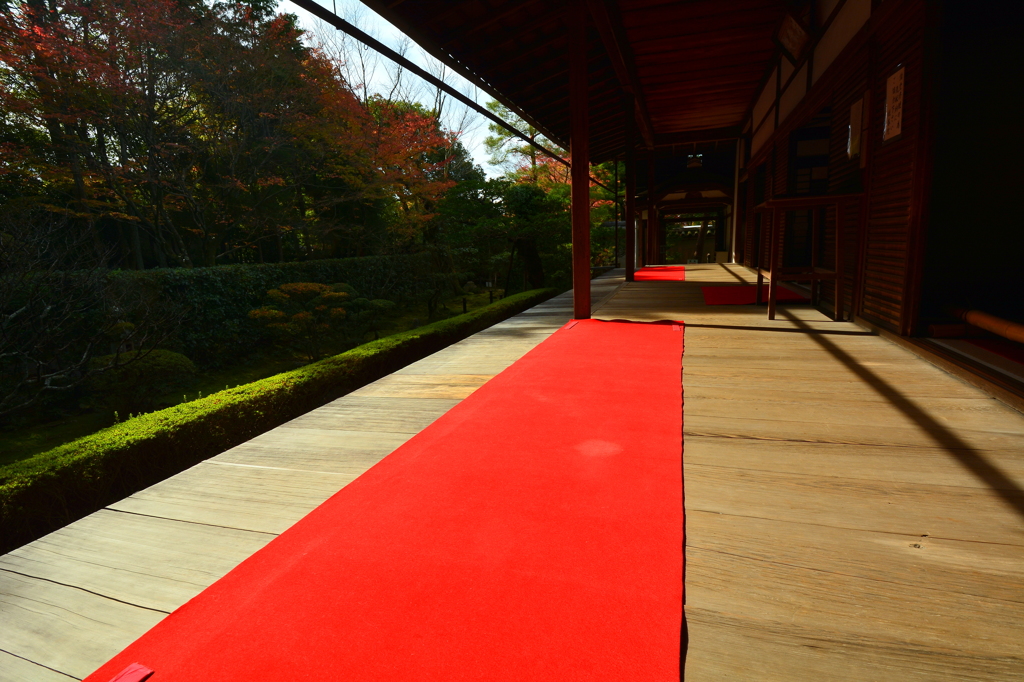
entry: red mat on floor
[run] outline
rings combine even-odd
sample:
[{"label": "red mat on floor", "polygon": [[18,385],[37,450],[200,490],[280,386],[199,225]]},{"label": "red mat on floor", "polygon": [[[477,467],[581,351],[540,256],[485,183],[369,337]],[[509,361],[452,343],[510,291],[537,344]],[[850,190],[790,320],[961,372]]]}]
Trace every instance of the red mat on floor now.
[{"label": "red mat on floor", "polygon": [[90,677],[88,682],[106,682],[134,662],[156,671],[150,682],[215,682],[316,679],[411,681],[438,680],[671,680],[679,677],[683,550],[681,324],[587,321],[567,325],[194,599],[185,604]]},{"label": "red mat on floor", "polygon": [[[756,285],[730,285],[726,286],[713,286],[701,287],[706,305],[744,305],[756,303]],[[779,286],[777,293],[777,301],[797,301],[804,302],[809,301],[806,297]],[[762,302],[768,302],[768,285],[762,285]]]},{"label": "red mat on floor", "polygon": [[669,266],[647,267],[636,270],[634,274],[635,281],[681,281],[685,280],[685,266],[680,265],[678,266]]},{"label": "red mat on floor", "polygon": [[968,343],[1001,356],[1006,359],[1022,364],[1024,364],[1024,344],[1020,344],[1009,340],[999,339],[967,339]]}]

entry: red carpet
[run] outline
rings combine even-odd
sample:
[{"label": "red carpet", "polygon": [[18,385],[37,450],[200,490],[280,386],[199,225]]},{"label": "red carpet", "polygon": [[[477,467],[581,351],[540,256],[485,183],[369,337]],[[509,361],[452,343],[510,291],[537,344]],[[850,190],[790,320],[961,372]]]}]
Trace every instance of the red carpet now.
[{"label": "red carpet", "polygon": [[685,266],[680,265],[678,266],[666,266],[646,267],[635,271],[634,276],[635,281],[681,281],[685,280]]},{"label": "red carpet", "polygon": [[[706,305],[747,305],[756,303],[756,285],[730,285],[726,286],[713,286],[701,287]],[[782,287],[778,287],[776,301],[791,301],[808,302],[807,298]],[[768,302],[768,285],[762,285],[762,302]]]},{"label": "red carpet", "polygon": [[679,680],[683,553],[681,325],[590,321],[569,324],[127,648],[86,680],[107,682],[132,662],[156,671],[150,682],[220,682],[268,680],[510,680]]}]

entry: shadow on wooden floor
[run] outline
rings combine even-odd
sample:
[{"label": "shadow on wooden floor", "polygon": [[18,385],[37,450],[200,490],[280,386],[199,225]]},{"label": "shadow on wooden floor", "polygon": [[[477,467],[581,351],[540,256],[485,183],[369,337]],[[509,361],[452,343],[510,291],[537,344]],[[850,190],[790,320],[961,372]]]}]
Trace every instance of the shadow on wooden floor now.
[{"label": "shadow on wooden floor", "polygon": [[[1024,491],[1006,473],[983,457],[977,451],[933,417],[916,405],[894,386],[849,355],[820,333],[810,333],[806,335],[845,365],[863,381],[900,411],[919,425],[938,445],[949,453],[976,477],[994,491],[1020,516],[1024,519]],[[806,333],[813,331],[806,323],[784,309],[780,309],[780,314]]]}]

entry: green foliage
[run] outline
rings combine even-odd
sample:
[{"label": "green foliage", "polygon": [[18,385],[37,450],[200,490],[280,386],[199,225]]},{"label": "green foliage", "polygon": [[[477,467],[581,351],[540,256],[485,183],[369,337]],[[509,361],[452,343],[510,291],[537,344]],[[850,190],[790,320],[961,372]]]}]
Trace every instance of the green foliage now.
[{"label": "green foliage", "polygon": [[23,461],[0,468],[0,552],[4,552],[43,535],[130,494],[249,439],[468,336],[552,296],[556,291],[548,288],[512,296],[475,311],[371,342],[293,371],[220,392],[201,399],[137,417]]},{"label": "green foliage", "polygon": [[282,340],[295,343],[305,354],[309,360],[318,360],[321,356],[321,351],[327,338],[339,332],[347,316],[346,303],[350,302],[350,294],[326,284],[302,282],[284,284],[267,292],[269,303],[249,312],[249,317],[277,334]]},{"label": "green foliage", "polygon": [[345,324],[342,328],[348,342],[363,341],[369,332],[379,332],[383,315],[393,310],[397,305],[388,299],[369,299],[361,297],[353,300],[347,307],[348,312]]},{"label": "green foliage", "polygon": [[569,244],[571,240],[570,225],[565,206],[557,196],[534,184],[513,182],[507,179],[465,181],[453,188],[439,204],[434,221],[438,228],[439,239],[447,244],[456,268],[464,280],[479,282],[492,281],[495,287],[508,286],[510,291],[543,286],[568,287],[571,262]]},{"label": "green foliage", "polygon": [[157,396],[189,387],[196,377],[196,367],[186,356],[172,351],[156,349],[146,352],[134,351],[97,357],[90,360],[90,370],[96,373],[90,378],[89,388],[118,413],[126,416],[130,413],[153,410]]},{"label": "green foliage", "polygon": [[390,252],[389,247],[414,242],[434,203],[450,185],[449,176],[473,169],[431,109],[401,101],[359,101],[337,64],[305,39],[294,15],[277,13],[274,1],[62,0],[55,2],[0,2],[0,207],[27,203],[49,212],[72,215],[89,229],[97,249],[111,263],[134,269],[272,261]]},{"label": "green foliage", "polygon": [[370,300],[364,297],[358,297],[358,293],[352,286],[342,283],[330,285],[317,283],[302,282],[284,284],[267,292],[268,304],[249,312],[249,317],[273,332],[283,341],[293,343],[311,360],[319,360],[324,350],[332,343],[362,341],[368,331],[377,331],[381,314],[390,310],[396,305],[388,299]]},{"label": "green foliage", "polygon": [[[540,167],[546,157],[537,148],[515,136],[504,127],[491,123],[487,126],[491,135],[485,139],[484,144],[490,156],[489,160],[492,165],[503,166],[512,174],[523,175],[528,182],[537,183],[540,178]],[[534,126],[500,103],[492,100],[485,105],[493,112],[522,132],[531,140],[558,154],[565,152],[541,134]]]},{"label": "green foliage", "polygon": [[309,282],[318,283],[347,282],[355,288],[348,292],[354,298],[357,291],[372,299],[386,299],[400,302],[414,299],[418,290],[430,279],[430,254],[407,255],[317,260],[292,263],[218,266],[206,268],[185,268],[114,272],[109,276],[125,288],[149,290],[161,304],[177,306],[185,311],[174,338],[167,344],[191,358],[201,366],[217,366],[226,359],[235,358],[272,339],[271,332],[249,317],[249,312],[263,304],[267,291],[290,282]]}]

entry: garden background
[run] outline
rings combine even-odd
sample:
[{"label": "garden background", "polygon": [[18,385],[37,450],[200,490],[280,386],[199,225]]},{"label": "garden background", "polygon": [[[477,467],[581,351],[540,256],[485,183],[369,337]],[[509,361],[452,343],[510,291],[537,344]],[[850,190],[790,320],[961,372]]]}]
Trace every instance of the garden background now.
[{"label": "garden background", "polygon": [[[400,69],[392,72],[393,88],[382,94],[351,80],[362,54],[329,38],[300,31],[294,16],[277,12],[276,3],[190,0],[5,0],[0,5],[0,466],[17,462],[116,423],[303,366],[371,341],[478,308],[516,292],[570,286],[569,170],[494,126],[486,146],[504,175],[489,179],[461,143],[462,131],[446,126],[441,92],[430,107],[409,98]],[[593,266],[612,266],[618,249],[614,193],[593,186]],[[490,107],[537,141],[566,154],[496,102]],[[297,284],[330,286],[301,302],[280,293]],[[616,188],[619,168],[595,166],[593,176]]]}]

